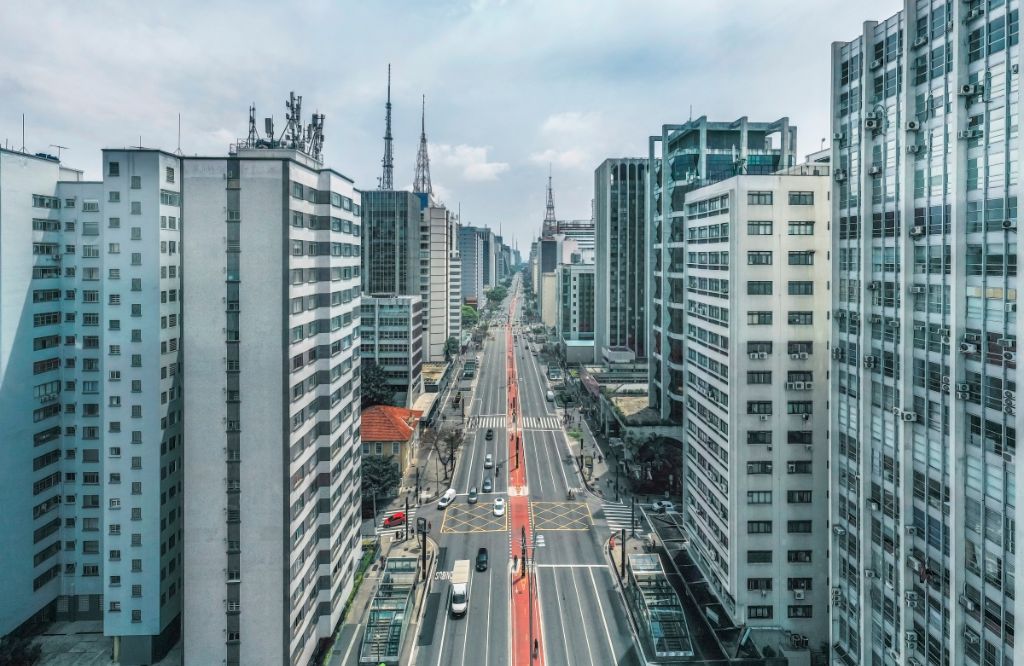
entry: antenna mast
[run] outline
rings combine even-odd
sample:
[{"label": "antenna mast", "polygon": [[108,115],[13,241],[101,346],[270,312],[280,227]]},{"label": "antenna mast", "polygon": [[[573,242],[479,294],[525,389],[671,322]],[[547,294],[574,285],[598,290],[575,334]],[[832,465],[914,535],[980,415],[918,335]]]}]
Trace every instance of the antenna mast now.
[{"label": "antenna mast", "polygon": [[544,231],[547,233],[553,233],[555,230],[556,223],[552,183],[551,166],[549,163],[549,176],[546,197],[546,211],[544,221]]},{"label": "antenna mast", "polygon": [[424,193],[432,196],[432,187],[429,169],[429,160],[427,144],[427,139],[425,131],[425,94],[422,99],[421,120],[421,131],[420,144],[418,152],[413,189],[413,192]]},{"label": "antenna mast", "polygon": [[392,117],[392,107],[390,96],[391,65],[389,63],[388,68],[387,99],[386,104],[386,128],[384,138],[384,154],[382,162],[383,169],[382,177],[380,183],[380,189],[389,191],[394,189],[393,175],[393,162],[392,129],[391,125]]}]

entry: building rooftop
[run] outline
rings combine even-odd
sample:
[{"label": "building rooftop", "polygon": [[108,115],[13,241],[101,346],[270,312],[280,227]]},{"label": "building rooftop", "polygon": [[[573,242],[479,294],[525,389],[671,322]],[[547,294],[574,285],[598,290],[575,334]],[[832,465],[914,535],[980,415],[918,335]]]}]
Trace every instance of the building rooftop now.
[{"label": "building rooftop", "polygon": [[421,373],[423,379],[425,383],[438,383],[442,378],[446,370],[448,364],[444,363],[423,363]]},{"label": "building rooftop", "polygon": [[412,437],[423,412],[385,405],[374,405],[362,411],[361,420],[361,433],[364,441],[383,442],[408,442]]}]

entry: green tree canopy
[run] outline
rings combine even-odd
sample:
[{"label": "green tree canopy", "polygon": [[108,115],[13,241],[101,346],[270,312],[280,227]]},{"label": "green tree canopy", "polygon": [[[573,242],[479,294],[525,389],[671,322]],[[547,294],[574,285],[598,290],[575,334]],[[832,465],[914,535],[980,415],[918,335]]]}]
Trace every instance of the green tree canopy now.
[{"label": "green tree canopy", "polygon": [[472,328],[476,325],[480,318],[478,311],[472,305],[463,305],[461,309],[462,322],[463,328],[468,329]]},{"label": "green tree canopy", "polygon": [[401,473],[398,463],[393,459],[389,457],[371,455],[362,457],[362,493],[365,498],[387,496],[391,490],[397,487],[401,480]]},{"label": "green tree canopy", "polygon": [[502,286],[496,286],[486,292],[486,296],[491,303],[497,304],[504,300],[508,293],[506,288]]},{"label": "green tree canopy", "polygon": [[392,388],[387,382],[387,378],[384,370],[374,363],[364,361],[361,367],[361,381],[362,409],[375,405],[392,405],[394,396]]},{"label": "green tree canopy", "polygon": [[459,347],[459,342],[457,338],[452,336],[446,340],[444,350],[446,358],[450,358],[458,353]]}]

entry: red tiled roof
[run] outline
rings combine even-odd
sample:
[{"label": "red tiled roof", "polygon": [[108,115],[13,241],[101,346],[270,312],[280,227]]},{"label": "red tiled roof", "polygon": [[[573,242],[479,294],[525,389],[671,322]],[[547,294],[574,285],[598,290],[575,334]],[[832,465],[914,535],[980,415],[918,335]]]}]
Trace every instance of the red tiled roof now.
[{"label": "red tiled roof", "polygon": [[382,405],[375,405],[363,410],[361,416],[361,437],[364,442],[407,442],[412,438],[417,424],[423,413],[422,411]]}]

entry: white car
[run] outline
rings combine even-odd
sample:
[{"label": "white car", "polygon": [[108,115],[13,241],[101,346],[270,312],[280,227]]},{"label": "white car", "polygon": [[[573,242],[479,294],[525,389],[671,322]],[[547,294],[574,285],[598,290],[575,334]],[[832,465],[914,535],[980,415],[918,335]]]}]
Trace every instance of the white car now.
[{"label": "white car", "polygon": [[485,455],[484,466],[485,469],[491,469],[493,466],[493,455],[489,453]]},{"label": "white car", "polygon": [[503,516],[505,513],[505,500],[499,497],[494,500],[493,506],[493,510],[494,516]]},{"label": "white car", "polygon": [[444,509],[452,503],[455,499],[457,494],[455,488],[449,488],[441,497],[437,504],[438,509]]},{"label": "white car", "polygon": [[673,503],[669,501],[665,500],[661,500],[654,503],[652,509],[658,513],[665,513],[669,511],[676,511]]}]

